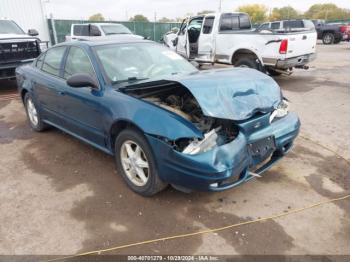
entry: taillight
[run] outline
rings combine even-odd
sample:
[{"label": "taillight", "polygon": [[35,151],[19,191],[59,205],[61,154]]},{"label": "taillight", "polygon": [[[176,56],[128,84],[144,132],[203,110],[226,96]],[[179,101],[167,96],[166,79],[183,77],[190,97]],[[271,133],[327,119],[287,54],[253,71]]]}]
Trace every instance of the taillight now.
[{"label": "taillight", "polygon": [[339,27],[341,33],[344,33],[346,30],[346,26],[342,25]]},{"label": "taillight", "polygon": [[287,53],[288,45],[288,39],[283,39],[285,40],[282,40],[280,45],[279,52],[281,54],[285,54]]}]

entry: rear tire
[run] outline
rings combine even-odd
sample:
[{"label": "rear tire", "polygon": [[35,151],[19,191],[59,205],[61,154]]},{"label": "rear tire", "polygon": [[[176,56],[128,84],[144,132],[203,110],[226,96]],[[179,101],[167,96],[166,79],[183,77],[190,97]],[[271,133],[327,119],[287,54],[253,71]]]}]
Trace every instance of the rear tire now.
[{"label": "rear tire", "polygon": [[260,64],[258,63],[256,58],[252,57],[240,57],[242,58],[238,58],[236,62],[234,63],[234,67],[238,67],[249,68],[255,69],[261,71],[260,66]]},{"label": "rear tire", "polygon": [[123,178],[129,187],[135,192],[143,196],[152,196],[166,188],[167,184],[162,181],[159,177],[155,159],[152,150],[143,134],[135,129],[125,129],[117,136],[115,143],[115,158],[117,167],[117,171]]},{"label": "rear tire", "polygon": [[28,120],[30,125],[33,130],[37,132],[41,132],[47,129],[48,127],[48,125],[43,122],[39,111],[37,106],[34,101],[30,93],[27,92],[24,97],[24,103],[27,115]]},{"label": "rear tire", "polygon": [[322,38],[323,44],[328,45],[333,44],[335,39],[335,38],[333,33],[325,33]]},{"label": "rear tire", "polygon": [[341,39],[335,39],[334,44],[339,44],[341,41]]}]

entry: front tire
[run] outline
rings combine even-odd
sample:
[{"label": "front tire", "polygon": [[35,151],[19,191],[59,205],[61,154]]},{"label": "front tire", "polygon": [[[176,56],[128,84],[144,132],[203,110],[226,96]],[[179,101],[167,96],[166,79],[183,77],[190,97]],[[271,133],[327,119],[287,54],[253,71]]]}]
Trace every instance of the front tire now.
[{"label": "front tire", "polygon": [[39,111],[30,93],[26,93],[24,97],[24,103],[27,115],[28,120],[30,125],[33,130],[37,132],[41,132],[45,130],[49,126],[43,122]]},{"label": "front tire", "polygon": [[126,129],[121,132],[116,139],[115,144],[115,158],[117,167],[117,171],[123,178],[129,187],[135,192],[143,196],[151,196],[163,190],[168,185],[159,178],[155,159],[152,150],[143,134],[135,129]]},{"label": "front tire", "polygon": [[325,33],[322,38],[323,44],[328,45],[333,44],[335,39],[334,34],[330,33]]}]

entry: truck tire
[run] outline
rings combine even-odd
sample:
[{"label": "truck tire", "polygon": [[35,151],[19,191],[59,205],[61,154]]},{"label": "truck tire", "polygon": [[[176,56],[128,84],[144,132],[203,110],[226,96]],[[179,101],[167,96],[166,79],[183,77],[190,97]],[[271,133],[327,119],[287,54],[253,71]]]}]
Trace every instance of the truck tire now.
[{"label": "truck tire", "polygon": [[234,67],[242,67],[255,69],[261,71],[262,71],[261,68],[260,64],[256,61],[257,59],[253,57],[241,57],[234,63]]},{"label": "truck tire", "polygon": [[328,45],[333,44],[335,39],[334,34],[329,32],[327,33],[325,33],[322,38],[323,44]]},{"label": "truck tire", "polygon": [[341,41],[340,37],[339,39],[335,39],[334,42],[334,44],[339,44]]}]

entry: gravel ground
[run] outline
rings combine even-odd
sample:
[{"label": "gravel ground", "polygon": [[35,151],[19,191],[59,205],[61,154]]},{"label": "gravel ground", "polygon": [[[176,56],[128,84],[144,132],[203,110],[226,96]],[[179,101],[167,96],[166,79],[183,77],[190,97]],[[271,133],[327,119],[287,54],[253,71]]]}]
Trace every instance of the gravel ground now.
[{"label": "gravel ground", "polygon": [[[303,137],[308,137],[330,148],[350,161],[350,43],[343,43],[339,45],[328,46],[318,45],[318,57],[308,71],[296,71],[292,76],[276,78],[287,98],[292,101],[292,109],[299,114],[302,124],[301,134],[290,154],[262,177],[232,190],[219,193],[198,193],[184,194],[171,188],[152,198],[143,198],[131,192],[116,173],[113,158],[55,129],[40,134],[32,132],[27,122],[23,108],[19,100],[0,101],[0,254],[33,254],[66,255],[164,236],[222,226],[284,212],[350,193],[350,167],[347,162]],[[281,218],[211,234],[201,235],[186,239],[163,242],[120,250],[121,254],[325,254],[350,254],[350,200],[344,200],[300,213]],[[0,87],[7,86],[1,93],[8,93],[9,83],[1,83]]]}]

